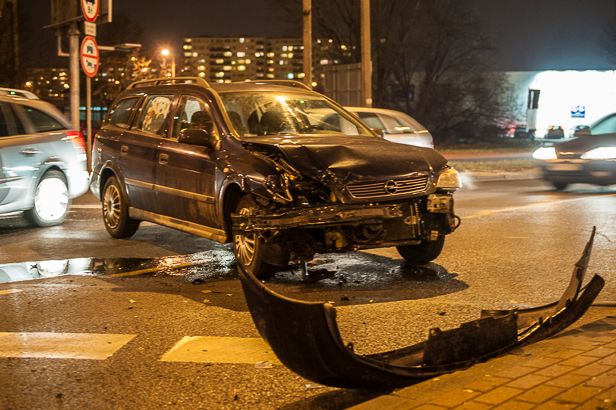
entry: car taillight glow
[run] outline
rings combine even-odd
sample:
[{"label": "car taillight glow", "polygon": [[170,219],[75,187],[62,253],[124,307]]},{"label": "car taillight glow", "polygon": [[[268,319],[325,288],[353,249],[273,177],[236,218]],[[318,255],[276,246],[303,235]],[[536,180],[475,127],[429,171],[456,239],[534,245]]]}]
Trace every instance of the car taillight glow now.
[{"label": "car taillight glow", "polygon": [[67,131],[65,140],[66,139],[70,140],[73,145],[80,154],[85,154],[86,152],[86,147],[84,138],[82,136],[79,131]]}]

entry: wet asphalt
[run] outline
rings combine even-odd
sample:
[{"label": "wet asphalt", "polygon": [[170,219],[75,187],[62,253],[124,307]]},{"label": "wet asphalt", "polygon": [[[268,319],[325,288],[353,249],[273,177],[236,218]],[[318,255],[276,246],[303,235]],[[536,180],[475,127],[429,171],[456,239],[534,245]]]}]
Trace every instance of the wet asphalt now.
[{"label": "wet asphalt", "polygon": [[[44,229],[30,227],[18,217],[0,219],[0,279],[0,291],[16,289],[20,292],[0,296],[0,310],[4,313],[0,332],[88,332],[139,335],[124,348],[103,363],[72,360],[0,358],[0,372],[9,376],[0,380],[0,408],[258,408],[343,409],[377,396],[378,392],[350,390],[316,386],[280,366],[262,370],[248,364],[163,363],[158,360],[182,336],[258,337],[245,303],[229,245],[220,244],[146,223],[131,240],[114,240],[106,234],[93,198],[85,196],[76,200],[69,219],[62,226]],[[599,300],[615,300],[616,189],[580,185],[558,193],[539,180],[473,182],[456,194],[456,208],[463,225],[447,239],[443,254],[434,262],[419,268],[407,265],[392,248],[342,255],[318,255],[308,268],[313,281],[303,282],[297,266],[281,272],[265,283],[269,288],[290,298],[330,302],[336,307],[342,339],[353,342],[357,353],[371,353],[402,347],[424,340],[430,327],[447,329],[477,318],[481,309],[507,309],[551,303],[561,295],[594,225],[598,229],[588,274],[600,273],[607,281]],[[68,261],[63,263],[33,268],[37,261]],[[10,281],[10,274],[21,279]]]}]

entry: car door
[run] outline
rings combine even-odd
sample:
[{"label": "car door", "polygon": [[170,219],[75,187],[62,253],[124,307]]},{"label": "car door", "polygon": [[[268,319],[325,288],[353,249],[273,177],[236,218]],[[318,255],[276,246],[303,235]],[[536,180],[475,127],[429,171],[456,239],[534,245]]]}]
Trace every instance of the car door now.
[{"label": "car door", "polygon": [[174,94],[153,94],[146,97],[138,116],[131,128],[124,131],[121,136],[119,146],[119,161],[130,200],[131,206],[140,209],[158,213],[161,209],[157,206],[155,189],[156,179],[156,168],[158,147],[162,140],[167,127],[167,120],[174,98]]},{"label": "car door", "polygon": [[[216,228],[220,225],[216,214],[215,199],[216,162],[212,157],[217,154],[207,147],[177,142],[180,130],[199,127],[196,119],[211,116],[211,104],[204,98],[193,95],[184,94],[180,98],[175,111],[169,137],[163,140],[159,147],[156,168],[157,200],[163,215],[198,224]],[[219,133],[216,126],[210,123],[207,131],[218,138]]]},{"label": "car door", "polygon": [[[15,209],[22,209],[28,205],[24,202],[30,189],[33,184],[44,154],[45,135],[39,135],[33,127],[24,121],[25,116],[20,107],[7,102],[0,102],[0,212],[9,212]],[[57,127],[65,128],[62,124],[38,110],[32,109],[37,118],[46,117]]]}]

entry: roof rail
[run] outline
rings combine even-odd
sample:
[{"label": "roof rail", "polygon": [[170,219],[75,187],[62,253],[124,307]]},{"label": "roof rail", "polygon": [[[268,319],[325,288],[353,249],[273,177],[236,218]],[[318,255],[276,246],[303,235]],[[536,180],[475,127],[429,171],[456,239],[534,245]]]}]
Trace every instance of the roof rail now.
[{"label": "roof rail", "polygon": [[21,97],[29,99],[39,99],[39,97],[35,94],[31,92],[23,90],[7,88],[0,88],[0,95],[18,96]]},{"label": "roof rail", "polygon": [[184,84],[193,84],[207,88],[210,88],[210,86],[203,78],[199,77],[164,77],[162,78],[158,78],[146,80],[138,81],[131,84],[126,88],[128,89],[159,85]]},{"label": "roof rail", "polygon": [[287,86],[298,88],[303,88],[307,90],[312,91],[311,87],[299,81],[291,80],[246,80],[242,82],[258,84],[269,84]]}]

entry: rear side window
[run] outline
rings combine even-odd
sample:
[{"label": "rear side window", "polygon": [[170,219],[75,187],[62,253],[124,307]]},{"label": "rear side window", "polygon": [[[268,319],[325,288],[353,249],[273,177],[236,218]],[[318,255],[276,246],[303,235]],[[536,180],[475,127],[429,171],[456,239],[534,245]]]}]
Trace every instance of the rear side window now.
[{"label": "rear side window", "polygon": [[595,135],[605,134],[612,133],[616,133],[616,115],[612,115],[614,116],[609,117],[592,127],[592,134]]},{"label": "rear side window", "polygon": [[132,114],[139,99],[139,96],[134,98],[129,98],[121,100],[112,107],[108,114],[107,121],[106,119],[107,124],[113,125],[120,128],[128,128],[130,119]]},{"label": "rear side window", "polygon": [[160,135],[162,136],[164,132],[164,123],[170,110],[174,95],[150,95],[147,100],[142,111],[139,123],[138,128],[146,132]]},{"label": "rear side window", "polygon": [[24,110],[26,114],[35,128],[36,132],[46,132],[62,130],[68,129],[61,122],[46,113],[34,108],[23,106]]}]

